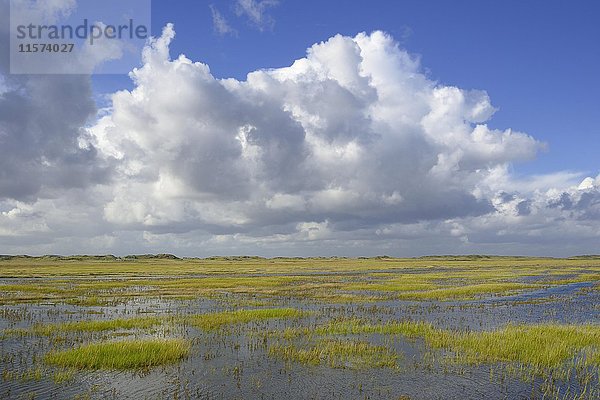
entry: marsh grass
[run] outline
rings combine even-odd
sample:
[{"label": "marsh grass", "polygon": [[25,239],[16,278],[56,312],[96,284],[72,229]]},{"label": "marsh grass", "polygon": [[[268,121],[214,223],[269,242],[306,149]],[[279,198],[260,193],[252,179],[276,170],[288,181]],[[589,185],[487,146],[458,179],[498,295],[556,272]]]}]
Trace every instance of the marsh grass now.
[{"label": "marsh grass", "polygon": [[595,367],[600,366],[600,325],[578,325],[556,324],[547,324],[523,325],[510,325],[494,331],[455,333],[447,331],[439,331],[435,334],[426,337],[429,343],[435,347],[449,348],[461,362],[474,363],[514,362],[531,366],[537,371],[551,369],[570,368],[576,365],[591,365]]},{"label": "marsh grass", "polygon": [[[455,331],[436,328],[432,323],[419,321],[393,321],[382,324],[372,324],[359,319],[341,319],[304,331],[304,335],[312,332],[317,335],[343,335],[376,334],[399,335],[411,338],[422,338],[429,347],[447,350],[453,361],[469,364],[517,363],[531,368],[535,374],[543,374],[549,370],[567,370],[576,366],[582,367],[589,366],[596,367],[600,366],[600,325],[577,325],[556,323],[508,325],[502,328],[490,331]],[[290,329],[283,333],[290,338],[302,335],[302,331]]]},{"label": "marsh grass", "polygon": [[85,296],[80,296],[82,297],[71,298],[63,300],[62,303],[72,305],[87,307],[115,306],[116,305],[123,302],[123,301],[113,297]]},{"label": "marsh grass", "polygon": [[3,370],[1,374],[2,380],[7,381],[17,381],[24,382],[39,381],[43,379],[44,375],[44,371],[39,367],[35,367],[37,368],[32,368],[21,371],[15,371]]},{"label": "marsh grass", "polygon": [[45,363],[56,366],[80,369],[101,370],[115,370],[146,369],[157,366],[175,363],[188,356],[190,349],[190,342],[182,339],[146,339],[142,340],[132,340],[113,342],[106,342],[87,344],[76,348],[50,352],[44,358]]},{"label": "marsh grass", "polygon": [[506,282],[502,283],[485,283],[461,286],[454,287],[440,288],[426,291],[401,293],[397,294],[397,299],[420,300],[469,300],[478,298],[482,296],[491,295],[508,295],[516,293],[522,290],[540,288],[544,286],[512,282]]},{"label": "marsh grass", "polygon": [[72,369],[67,369],[65,370],[58,370],[54,372],[52,376],[54,383],[59,384],[59,385],[73,381],[75,376],[76,370]]},{"label": "marsh grass", "polygon": [[362,304],[373,303],[378,301],[391,300],[392,296],[376,295],[377,296],[365,294],[351,293],[336,291],[316,291],[306,295],[302,300],[312,300],[317,303],[324,304]]},{"label": "marsh grass", "polygon": [[260,321],[272,319],[297,318],[306,316],[307,312],[291,308],[271,308],[267,309],[255,309],[245,310],[227,311],[203,314],[190,317],[190,324],[202,330],[216,330],[226,325],[248,323],[254,321]]},{"label": "marsh grass", "polygon": [[404,292],[421,291],[435,289],[439,286],[434,284],[425,282],[406,282],[388,281],[390,282],[374,283],[367,282],[348,284],[342,287],[343,290],[358,291],[392,292]]},{"label": "marsh grass", "polygon": [[356,369],[379,368],[398,368],[398,354],[383,346],[373,345],[365,341],[336,339],[324,339],[318,341],[314,344],[303,347],[293,344],[283,345],[277,344],[269,347],[269,355],[288,361],[292,361],[307,365],[324,365],[334,368],[347,368]]},{"label": "marsh grass", "polygon": [[312,331],[318,335],[338,335],[377,334],[400,335],[411,338],[420,337],[424,337],[432,334],[435,330],[432,324],[427,322],[415,321],[394,321],[382,324],[372,324],[360,319],[340,319],[331,321],[327,324],[318,326]]},{"label": "marsh grass", "polygon": [[8,329],[4,331],[4,335],[31,335],[48,336],[56,334],[88,332],[116,331],[119,330],[144,329],[148,329],[163,323],[168,320],[163,317],[146,316],[142,317],[129,318],[106,320],[89,320],[59,323],[55,324],[35,324],[29,329]]},{"label": "marsh grass", "polygon": [[[81,257],[59,258],[53,257],[39,258],[16,257],[0,259],[0,277],[20,278],[0,286],[0,304],[17,304],[47,302],[57,302],[81,306],[107,306],[127,302],[138,297],[164,297],[192,299],[211,298],[225,294],[260,295],[263,299],[280,297],[336,303],[370,303],[383,300],[470,300],[492,295],[508,295],[524,290],[545,287],[521,282],[524,277],[537,277],[540,284],[553,285],[584,281],[600,282],[600,259],[565,259],[490,257],[444,257],[413,259],[376,258],[368,259],[325,258],[321,259],[265,259],[249,257],[184,260],[153,258],[99,258]],[[60,275],[65,278],[42,282],[25,279]],[[569,279],[551,279],[561,275],[570,275]]]},{"label": "marsh grass", "polygon": [[[442,257],[415,259],[374,258],[368,259],[308,259],[212,258],[207,260],[52,258],[0,258],[0,304],[23,304],[22,310],[34,309],[32,302],[44,305],[33,313],[0,306],[0,315],[11,329],[0,333],[0,338],[21,341],[17,349],[2,354],[2,377],[15,380],[54,380],[58,385],[70,381],[78,369],[147,369],[154,365],[177,362],[189,353],[189,342],[157,350],[134,339],[160,331],[160,336],[188,338],[203,351],[202,370],[220,365],[231,352],[236,358],[232,371],[239,388],[244,384],[242,364],[248,360],[263,360],[264,352],[287,361],[320,366],[317,373],[329,368],[396,368],[403,355],[391,348],[390,342],[418,351],[410,364],[431,371],[465,374],[475,365],[486,364],[501,383],[510,374],[538,382],[536,373],[557,386],[548,386],[547,393],[560,393],[546,398],[600,398],[587,388],[597,385],[600,360],[597,326],[558,324],[508,325],[498,329],[478,332],[444,329],[428,322],[409,320],[388,320],[399,316],[448,323],[453,315],[463,316],[473,310],[473,320],[452,320],[451,325],[461,327],[505,321],[503,312],[496,320],[495,301],[489,308],[478,301],[455,304],[441,302],[488,298],[576,282],[593,281],[597,285],[574,293],[577,302],[556,309],[577,314],[575,320],[593,320],[594,316],[580,313],[600,307],[592,303],[600,282],[600,259],[558,259],[494,257]],[[503,308],[566,299],[558,297],[501,303]],[[506,316],[510,320],[528,322],[530,307]],[[111,339],[67,350],[44,352],[71,344]],[[94,317],[90,312],[117,319],[56,323]],[[206,308],[237,310],[191,315]],[[169,306],[168,310],[145,306],[157,302]],[[551,318],[556,310],[548,308],[541,318]],[[41,360],[58,367],[36,368]],[[160,316],[139,316],[150,309]],[[568,386],[573,393],[553,392]],[[279,319],[283,321],[268,323],[257,322]],[[367,369],[364,376],[373,379]],[[448,310],[447,318],[440,314]]]}]

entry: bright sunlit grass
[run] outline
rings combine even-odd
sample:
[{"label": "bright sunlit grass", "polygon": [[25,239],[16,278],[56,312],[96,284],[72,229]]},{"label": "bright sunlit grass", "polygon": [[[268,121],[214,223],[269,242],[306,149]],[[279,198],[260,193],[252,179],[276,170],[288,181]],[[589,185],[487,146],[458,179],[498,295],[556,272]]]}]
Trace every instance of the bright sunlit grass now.
[{"label": "bright sunlit grass", "polygon": [[73,368],[97,370],[102,369],[113,370],[146,369],[156,366],[175,363],[189,355],[190,345],[189,341],[178,339],[147,339],[145,340],[133,340],[114,342],[92,343],[72,349],[51,352],[44,357],[44,361],[50,365]]},{"label": "bright sunlit grass", "polygon": [[456,352],[461,360],[471,363],[514,362],[528,365],[538,370],[549,368],[558,368],[573,361],[587,351],[591,355],[585,359],[584,363],[598,365],[600,348],[600,326],[596,325],[538,324],[533,325],[509,325],[501,329],[491,331],[451,334],[446,331],[440,331],[439,335],[429,336],[429,342],[435,346],[448,348]]},{"label": "bright sunlit grass", "polygon": [[525,289],[542,288],[538,285],[510,282],[504,283],[486,283],[462,286],[450,287],[418,292],[401,293],[397,295],[399,299],[430,300],[466,300],[473,299],[485,295],[508,295]]},{"label": "bright sunlit grass", "polygon": [[418,321],[395,321],[382,324],[371,324],[359,319],[343,319],[329,322],[328,324],[318,326],[312,331],[318,335],[343,335],[370,334],[374,333],[381,334],[400,335],[408,337],[423,337],[430,334],[436,329],[430,323]]},{"label": "bright sunlit grass", "polygon": [[[399,335],[411,338],[422,338],[430,347],[449,350],[457,361],[473,364],[505,362],[513,362],[532,367],[536,371],[572,366],[577,358],[581,358],[583,365],[600,366],[600,325],[591,325],[559,324],[553,323],[508,325],[500,329],[489,331],[475,331],[461,332],[436,328],[432,323],[419,321],[394,321],[383,324],[371,324],[358,319],[345,319],[318,326],[310,331],[318,335],[337,335],[380,334]],[[287,336],[298,336],[289,331]]]},{"label": "bright sunlit grass", "polygon": [[270,309],[262,309],[242,310],[218,312],[198,315],[191,318],[191,324],[194,326],[204,330],[213,330],[218,329],[226,325],[252,322],[272,319],[293,318],[297,318],[306,315],[306,312],[290,308],[272,308]]}]

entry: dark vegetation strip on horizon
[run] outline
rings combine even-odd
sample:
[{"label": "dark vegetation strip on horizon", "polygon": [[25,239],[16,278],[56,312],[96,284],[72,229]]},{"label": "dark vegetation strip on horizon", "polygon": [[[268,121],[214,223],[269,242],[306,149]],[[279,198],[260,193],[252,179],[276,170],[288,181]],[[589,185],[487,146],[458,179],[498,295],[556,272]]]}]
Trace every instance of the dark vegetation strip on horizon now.
[{"label": "dark vegetation strip on horizon", "polygon": [[257,260],[334,260],[338,259],[351,260],[425,260],[439,260],[462,261],[504,259],[539,259],[570,260],[600,259],[600,255],[590,254],[565,257],[532,256],[512,255],[481,255],[477,254],[465,255],[428,255],[413,257],[397,257],[384,255],[351,257],[341,256],[311,257],[287,257],[283,256],[269,257],[240,255],[234,256],[187,257],[180,257],[173,254],[165,253],[157,254],[136,254],[121,256],[117,256],[109,254],[103,255],[53,255],[51,254],[38,256],[24,255],[6,255],[0,254],[0,261],[9,260],[29,259],[34,260],[51,260],[74,261],[82,260],[115,261],[154,260],[211,260],[234,261]]}]

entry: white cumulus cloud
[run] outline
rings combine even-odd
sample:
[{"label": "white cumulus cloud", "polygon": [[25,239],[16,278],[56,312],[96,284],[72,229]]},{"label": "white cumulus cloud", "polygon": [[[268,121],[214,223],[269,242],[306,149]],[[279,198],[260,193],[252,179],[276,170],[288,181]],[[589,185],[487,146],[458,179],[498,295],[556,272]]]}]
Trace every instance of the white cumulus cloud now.
[{"label": "white cumulus cloud", "polygon": [[[119,91],[112,96],[112,109],[80,134],[87,149],[94,149],[89,164],[110,169],[110,179],[56,189],[52,196],[41,196],[24,207],[17,196],[9,193],[0,205],[0,237],[10,249],[41,251],[50,231],[58,236],[53,243],[66,250],[69,236],[81,237],[81,244],[93,249],[89,238],[97,237],[98,248],[118,252],[169,251],[192,255],[227,253],[311,255],[334,254],[401,254],[486,252],[509,253],[554,252],[557,256],[591,249],[600,237],[600,179],[569,172],[517,179],[510,174],[510,164],[532,160],[544,144],[525,133],[510,129],[491,129],[487,123],[496,110],[485,91],[463,89],[434,82],[422,72],[419,60],[400,48],[393,38],[384,32],[362,33],[352,37],[338,35],[308,48],[307,55],[284,68],[259,70],[249,73],[245,80],[215,78],[207,65],[181,55],[172,59],[168,47],[176,35],[172,24],[144,50],[142,66],[130,73],[135,89]],[[77,209],[74,221],[93,220],[94,229],[66,228],[56,206]],[[14,232],[31,237],[31,245],[16,243]],[[555,246],[567,236],[569,240],[561,250]],[[250,9],[260,3],[240,1]]]}]

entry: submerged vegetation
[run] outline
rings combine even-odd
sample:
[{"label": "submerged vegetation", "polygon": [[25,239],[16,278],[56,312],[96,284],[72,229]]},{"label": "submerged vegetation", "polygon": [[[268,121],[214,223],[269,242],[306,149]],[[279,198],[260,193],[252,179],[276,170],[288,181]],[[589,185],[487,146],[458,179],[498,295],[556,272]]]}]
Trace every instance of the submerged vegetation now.
[{"label": "submerged vegetation", "polygon": [[104,320],[90,320],[67,322],[55,324],[34,324],[31,329],[14,329],[5,331],[6,334],[17,334],[50,335],[60,333],[87,332],[95,332],[121,330],[140,329],[147,329],[162,323],[166,319],[157,317],[139,317],[135,318],[120,319]]},{"label": "submerged vegetation", "polygon": [[[255,257],[217,257],[203,260],[145,256],[129,257],[0,257],[0,359],[0,398],[27,398],[34,394],[25,382],[36,382],[59,399],[65,388],[71,391],[64,398],[140,397],[157,398],[283,397],[348,398],[406,398],[407,393],[416,398],[478,398],[484,389],[488,398],[513,398],[529,392],[535,398],[592,400],[600,397],[600,259],[593,257],[568,259],[458,256],[411,259],[377,258],[264,259]],[[424,395],[411,385],[416,376],[437,389]],[[127,375],[126,381],[104,379],[112,370]],[[458,393],[454,382],[464,382],[465,392]],[[320,382],[313,389],[304,386],[306,381]],[[125,382],[136,382],[136,391],[128,386]]]},{"label": "submerged vegetation", "polygon": [[273,356],[280,357],[287,361],[294,361],[311,365],[325,365],[335,368],[350,368],[357,369],[380,368],[386,367],[391,368],[398,368],[397,360],[400,356],[384,346],[376,346],[364,341],[332,339],[325,339],[305,347],[301,347],[293,344],[287,345],[282,345],[276,344],[269,348],[269,354]]}]

